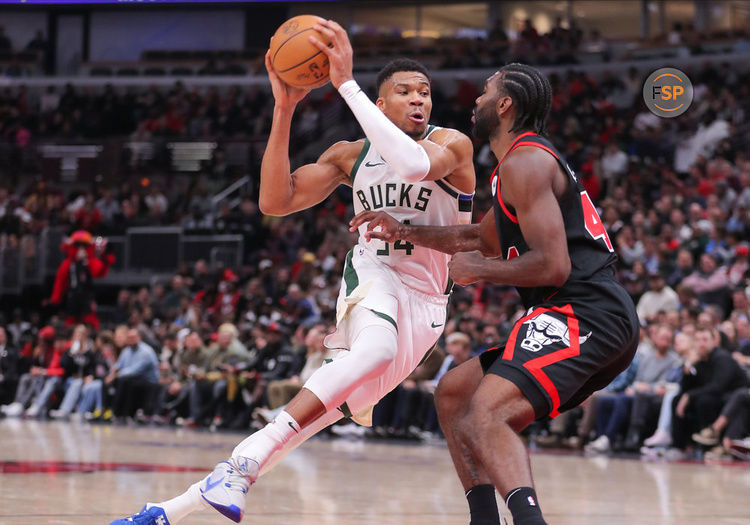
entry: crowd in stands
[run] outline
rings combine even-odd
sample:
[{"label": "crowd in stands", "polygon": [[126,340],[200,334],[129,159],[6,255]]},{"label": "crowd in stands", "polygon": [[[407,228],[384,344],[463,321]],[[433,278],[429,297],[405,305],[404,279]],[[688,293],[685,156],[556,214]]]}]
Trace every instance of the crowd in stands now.
[{"label": "crowd in stands", "polygon": [[[494,68],[500,62],[520,61],[538,65],[580,64],[581,56],[595,57],[593,61],[606,62],[614,58],[629,59],[633,48],[666,47],[682,46],[694,55],[704,54],[706,43],[736,41],[735,50],[747,49],[747,33],[741,29],[698,29],[692,23],[674,22],[669,29],[646,38],[631,38],[628,46],[622,46],[623,40],[612,39],[606,35],[606,28],[591,28],[584,31],[574,19],[566,23],[560,15],[545,33],[536,27],[531,19],[516,22],[519,26],[512,28],[501,18],[497,19],[491,29],[484,31],[479,29],[469,30],[472,36],[465,36],[466,28],[457,28],[455,34],[429,39],[402,36],[399,31],[384,32],[380,26],[360,26],[351,35],[355,53],[377,60],[354,63],[355,71],[376,70],[383,58],[398,54],[409,53],[423,59],[436,69]],[[156,49],[142,52],[142,63],[138,65],[104,61],[90,63],[89,74],[96,76],[135,76],[141,71],[146,76],[164,76],[169,71],[175,76],[208,75],[212,76],[262,74],[264,49],[217,50],[207,60],[207,50],[164,50]],[[50,46],[42,30],[37,31],[24,47],[11,41],[0,25],[0,55],[22,50],[44,56],[50,52]],[[5,76],[14,77],[27,75],[32,70],[19,64],[12,64],[3,71]],[[196,67],[195,60],[205,60],[201,67]]]},{"label": "crowd in stands", "polygon": [[[75,413],[92,420],[136,421],[247,429],[288,401],[326,356],[322,337],[333,329],[335,303],[343,260],[355,239],[345,226],[352,213],[350,192],[344,187],[316,208],[282,219],[261,216],[254,195],[248,195],[236,209],[211,209],[207,189],[194,184],[93,186],[67,193],[44,182],[0,190],[0,240],[5,243],[53,225],[100,234],[118,233],[131,224],[180,224],[212,232],[237,231],[247,235],[245,264],[238,268],[211,268],[203,261],[182,269],[167,282],[121,291],[101,331],[64,326],[62,313],[43,319],[40,312],[18,312],[0,324],[0,397],[5,417],[67,417]],[[637,360],[622,376],[580,408],[535,430],[538,445],[585,445],[590,454],[644,448],[645,453],[666,449],[673,458],[708,449],[714,457],[747,454],[750,350],[750,166],[746,145],[750,142],[750,73],[724,65],[708,63],[688,74],[694,83],[694,106],[678,119],[661,119],[647,111],[641,100],[642,77],[634,71],[622,78],[606,74],[597,79],[577,71],[551,77],[554,95],[548,134],[580,177],[596,205],[619,259],[618,275],[635,302],[643,328]],[[154,88],[119,93],[112,87],[99,94],[68,88],[53,105],[31,100],[23,90],[5,90],[0,97],[0,136],[23,151],[29,136],[52,136],[56,133],[175,133],[180,136],[266,134],[272,101],[263,91],[192,92],[178,85],[165,94]],[[432,356],[376,408],[374,435],[425,436],[439,433],[430,395],[441,373],[503,340],[521,313],[518,297],[510,287],[479,284],[455,290],[445,334]],[[301,104],[294,125],[294,164],[312,160],[323,136],[329,145],[336,139],[326,132],[330,122],[343,122],[340,138],[355,138],[358,132],[337,96],[328,96]],[[435,89],[432,122],[466,131],[478,86],[463,81],[453,97]],[[496,162],[485,144],[477,144],[475,221],[491,207],[487,177]],[[107,114],[90,122],[84,115]]]},{"label": "crowd in stands", "polygon": [[[32,38],[31,38],[23,49],[30,51],[46,51],[48,44],[42,31],[38,30]],[[10,38],[6,35],[4,26],[0,26],[0,52],[7,52],[16,51],[20,49],[19,47],[14,45]]]}]

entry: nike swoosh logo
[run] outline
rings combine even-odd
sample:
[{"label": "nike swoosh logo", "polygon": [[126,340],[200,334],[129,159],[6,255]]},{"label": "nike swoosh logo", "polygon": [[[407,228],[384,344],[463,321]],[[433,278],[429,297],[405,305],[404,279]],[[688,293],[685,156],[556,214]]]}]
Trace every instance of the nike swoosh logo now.
[{"label": "nike swoosh logo", "polygon": [[205,489],[200,490],[205,493],[206,492],[210,491],[210,490],[218,485],[224,480],[224,476],[221,477],[221,478],[214,482],[211,481],[210,477],[206,480],[206,484]]},{"label": "nike swoosh logo", "polygon": [[365,163],[366,168],[367,167],[374,167],[382,165],[386,164],[384,162],[378,163],[370,163],[369,161]]},{"label": "nike swoosh logo", "polygon": [[292,430],[293,430],[297,433],[299,433],[299,430],[295,428],[295,427],[291,421],[289,421],[288,424]]},{"label": "nike swoosh logo", "polygon": [[441,324],[435,324],[433,321],[431,324],[432,329],[433,328],[437,328],[443,326],[442,322]]}]

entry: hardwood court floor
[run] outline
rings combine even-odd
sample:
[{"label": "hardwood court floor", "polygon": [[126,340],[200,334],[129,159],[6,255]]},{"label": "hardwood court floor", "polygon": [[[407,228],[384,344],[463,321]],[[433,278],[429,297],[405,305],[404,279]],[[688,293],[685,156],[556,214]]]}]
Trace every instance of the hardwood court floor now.
[{"label": "hardwood court floor", "polygon": [[[227,455],[243,436],[163,429],[114,427],[69,423],[0,420],[0,525],[16,525],[32,523],[99,525],[138,510],[145,501],[160,501],[178,494]],[[251,488],[244,524],[303,525],[456,525],[468,523],[466,504],[444,446],[417,446],[387,443],[319,439],[307,443]],[[532,463],[545,516],[551,525],[729,525],[750,524],[750,468],[745,466],[663,463],[534,453]],[[181,522],[187,525],[232,523],[212,511],[202,511]]]}]

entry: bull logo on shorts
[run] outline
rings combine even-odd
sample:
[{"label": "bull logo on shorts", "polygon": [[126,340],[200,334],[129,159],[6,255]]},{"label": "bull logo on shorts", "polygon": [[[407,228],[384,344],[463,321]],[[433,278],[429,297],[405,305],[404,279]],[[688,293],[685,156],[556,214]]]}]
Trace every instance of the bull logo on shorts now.
[{"label": "bull logo on shorts", "polygon": [[[568,326],[562,321],[546,313],[543,313],[523,323],[527,326],[525,336],[521,343],[521,348],[528,351],[537,352],[546,346],[560,343],[564,347],[570,347],[570,342]],[[579,344],[583,344],[591,335],[591,331],[583,336],[579,336]]]}]

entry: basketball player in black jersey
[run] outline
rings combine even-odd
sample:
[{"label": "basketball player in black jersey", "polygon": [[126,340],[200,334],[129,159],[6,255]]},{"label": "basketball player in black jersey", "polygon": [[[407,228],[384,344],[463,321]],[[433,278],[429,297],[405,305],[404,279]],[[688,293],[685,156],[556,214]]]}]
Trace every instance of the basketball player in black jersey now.
[{"label": "basketball player in black jersey", "polygon": [[474,111],[474,132],[478,139],[489,140],[493,152],[500,161],[491,178],[494,212],[486,214],[478,225],[435,227],[402,224],[383,212],[362,212],[351,221],[352,229],[367,221],[371,237],[391,242],[400,239],[455,255],[450,263],[451,277],[461,285],[481,281],[516,286],[527,313],[514,324],[506,344],[488,351],[445,374],[435,393],[436,405],[454,464],[469,501],[472,525],[500,524],[494,493],[495,487],[504,498],[516,525],[545,525],[534,488],[527,451],[517,433],[536,419],[554,416],[575,406],[606,385],[630,363],[636,350],[639,328],[633,302],[614,276],[615,253],[592,201],[581,184],[551,143],[542,136],[551,103],[551,88],[545,77],[533,67],[510,63],[488,79]]}]

